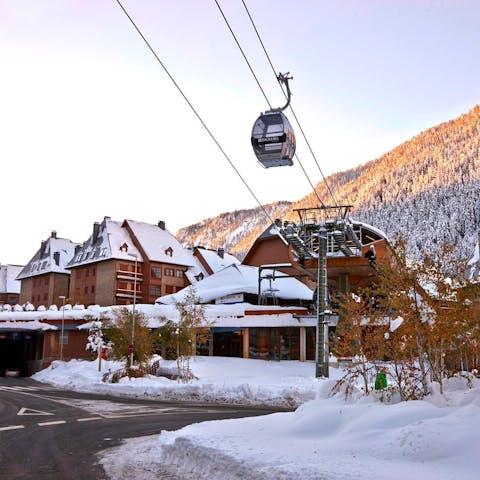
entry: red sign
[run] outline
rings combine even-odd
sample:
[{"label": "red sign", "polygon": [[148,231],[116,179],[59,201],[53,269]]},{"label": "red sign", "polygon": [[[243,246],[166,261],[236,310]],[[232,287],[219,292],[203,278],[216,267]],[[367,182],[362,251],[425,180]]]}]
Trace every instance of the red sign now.
[{"label": "red sign", "polygon": [[131,343],[128,347],[128,353],[130,354],[134,352],[134,345],[132,344]]}]

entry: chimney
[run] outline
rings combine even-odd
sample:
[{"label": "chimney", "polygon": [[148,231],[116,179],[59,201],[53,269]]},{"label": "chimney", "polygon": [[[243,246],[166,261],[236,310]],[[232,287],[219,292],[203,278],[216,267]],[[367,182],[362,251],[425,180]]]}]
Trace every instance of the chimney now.
[{"label": "chimney", "polygon": [[96,221],[93,225],[93,232],[92,239],[92,243],[95,243],[98,237],[100,228],[100,224],[97,222]]},{"label": "chimney", "polygon": [[158,226],[161,230],[165,230],[166,227],[165,223],[166,222],[161,220],[159,221],[158,222]]},{"label": "chimney", "polygon": [[51,233],[51,238],[52,238],[56,239],[57,237],[57,232],[54,230],[52,230]]},{"label": "chimney", "polygon": [[74,251],[74,255],[75,255],[79,252],[82,247],[82,245],[76,245]]},{"label": "chimney", "polygon": [[41,256],[43,256],[44,253],[46,248],[46,243],[47,243],[44,239],[42,242],[41,240],[40,255]]},{"label": "chimney", "polygon": [[223,259],[224,258],[224,254],[225,252],[223,248],[218,248],[217,251],[218,256]]},{"label": "chimney", "polygon": [[274,223],[277,227],[282,228],[282,220],[280,219],[275,219]]},{"label": "chimney", "polygon": [[53,257],[56,265],[59,266],[60,266],[60,252],[56,251],[55,253],[54,251]]}]

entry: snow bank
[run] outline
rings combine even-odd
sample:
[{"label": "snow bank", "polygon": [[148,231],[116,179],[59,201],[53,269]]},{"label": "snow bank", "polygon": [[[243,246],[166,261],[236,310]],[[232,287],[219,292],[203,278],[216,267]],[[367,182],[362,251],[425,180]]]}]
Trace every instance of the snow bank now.
[{"label": "snow bank", "polygon": [[[77,389],[156,398],[255,404],[262,403],[285,406],[304,403],[295,411],[250,418],[197,423],[173,432],[163,431],[156,436],[127,440],[123,446],[103,452],[100,460],[110,478],[120,480],[135,477],[144,480],[163,478],[187,480],[319,480],[370,480],[374,478],[393,480],[473,480],[478,478],[477,463],[480,452],[480,381],[474,378],[472,390],[467,388],[465,378],[446,379],[444,395],[440,395],[437,388],[426,400],[385,405],[373,396],[346,400],[342,394],[332,398],[328,394],[340,371],[331,368],[332,379],[314,379],[314,363],[276,362],[215,357],[198,357],[192,364],[193,371],[199,379],[188,385],[157,377],[123,381],[116,385],[101,384],[96,362],[73,361],[68,363],[54,362],[51,368],[34,376],[38,380]],[[105,366],[111,369],[119,365],[109,361]]]},{"label": "snow bank", "polygon": [[279,413],[263,417],[202,423],[189,426],[175,432],[162,432],[151,448],[150,455],[160,465],[167,464],[174,465],[181,479],[239,480],[261,479],[310,480],[322,478],[330,480],[371,480],[372,476],[392,480],[418,479],[429,480],[456,479],[469,480],[478,479],[476,464],[479,452],[480,434],[480,388],[462,395],[461,408],[439,407],[428,401],[407,402],[389,405],[367,401],[350,404],[336,398],[310,401],[292,413]]},{"label": "snow bank", "polygon": [[[196,402],[206,402],[228,404],[261,405],[284,407],[295,407],[315,398],[323,384],[322,380],[314,378],[314,363],[293,361],[285,362],[271,362],[260,360],[219,357],[197,357],[191,360],[191,369],[198,379],[186,384],[163,377],[148,376],[141,378],[123,379],[117,384],[106,384],[101,381],[103,374],[108,370],[114,371],[123,367],[123,363],[110,361],[102,362],[102,372],[98,372],[98,363],[79,360],[64,362],[54,361],[50,367],[33,375],[35,380],[84,392],[99,392],[112,395]],[[176,363],[171,361],[161,361],[162,370],[176,372]],[[340,375],[336,369],[332,369],[332,375]]]}]

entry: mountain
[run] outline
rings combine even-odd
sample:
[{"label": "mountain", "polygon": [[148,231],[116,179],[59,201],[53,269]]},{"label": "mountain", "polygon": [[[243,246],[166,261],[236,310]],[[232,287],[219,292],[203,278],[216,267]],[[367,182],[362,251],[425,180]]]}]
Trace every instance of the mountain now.
[{"label": "mountain", "polygon": [[[468,256],[472,253],[480,226],[480,108],[478,104],[468,113],[422,132],[379,158],[347,171],[335,173],[326,179],[337,204],[353,205],[352,217],[380,228],[390,237],[400,234],[409,239],[409,247],[413,258],[419,258],[424,251],[431,251],[445,241],[457,241],[459,256]],[[261,208],[226,213],[180,230],[176,236],[183,243],[190,243],[189,236],[194,233],[195,243],[211,248],[222,246],[227,250],[241,257],[268,223]],[[324,203],[332,205],[334,202],[323,181],[316,186],[317,195],[313,192],[292,205],[283,201],[266,207],[276,209],[270,218],[295,219],[294,208],[319,206],[318,195]]]},{"label": "mountain", "polygon": [[277,202],[260,207],[223,213],[213,218],[208,218],[197,223],[183,228],[178,231],[176,235],[177,239],[185,246],[202,246],[215,249],[222,247],[226,251],[234,254],[242,258],[252,243],[251,238],[256,238],[265,228],[269,223],[265,216],[267,212],[269,219],[285,218],[291,211],[293,203],[284,201],[285,202]]}]

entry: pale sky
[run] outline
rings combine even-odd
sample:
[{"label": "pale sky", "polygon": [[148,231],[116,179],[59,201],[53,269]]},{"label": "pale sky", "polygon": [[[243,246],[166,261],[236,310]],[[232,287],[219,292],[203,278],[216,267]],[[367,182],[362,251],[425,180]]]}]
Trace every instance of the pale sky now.
[{"label": "pale sky", "polygon": [[[173,234],[179,228],[226,211],[257,206],[255,200],[211,140],[114,0],[0,0],[0,127],[1,189],[4,211],[0,241],[0,263],[25,264],[54,229],[60,237],[81,243],[90,236],[93,223],[109,216],[115,220],[130,219],[154,223],[162,219]],[[277,71],[291,71],[292,104],[325,175],[344,170],[372,160],[425,129],[469,111],[480,100],[480,2],[476,0],[356,0],[245,0]],[[259,113],[269,108],[222,18],[214,0],[122,0],[124,5],[260,201],[297,200],[312,191],[300,165],[266,170],[257,163],[250,145],[251,128]],[[273,106],[282,106],[285,102],[240,0],[218,0]],[[297,153],[313,184],[322,178],[288,110],[298,138]]]}]

